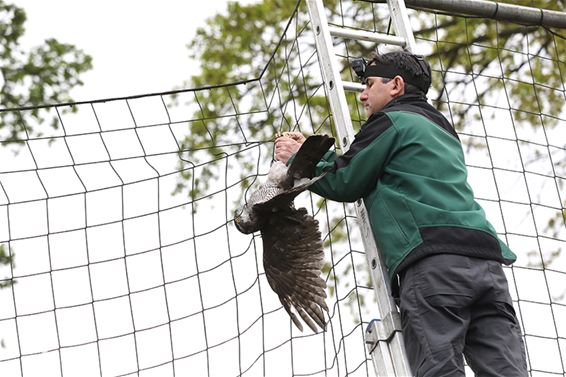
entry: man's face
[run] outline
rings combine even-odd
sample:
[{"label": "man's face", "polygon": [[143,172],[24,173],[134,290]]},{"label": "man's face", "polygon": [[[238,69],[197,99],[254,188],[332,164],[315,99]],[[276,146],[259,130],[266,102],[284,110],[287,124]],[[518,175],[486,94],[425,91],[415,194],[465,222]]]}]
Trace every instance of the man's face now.
[{"label": "man's face", "polygon": [[366,85],[360,96],[360,99],[364,105],[366,116],[369,117],[374,113],[379,111],[394,98],[397,92],[395,79],[392,79],[385,83],[384,83],[382,78],[378,77],[368,77]]}]

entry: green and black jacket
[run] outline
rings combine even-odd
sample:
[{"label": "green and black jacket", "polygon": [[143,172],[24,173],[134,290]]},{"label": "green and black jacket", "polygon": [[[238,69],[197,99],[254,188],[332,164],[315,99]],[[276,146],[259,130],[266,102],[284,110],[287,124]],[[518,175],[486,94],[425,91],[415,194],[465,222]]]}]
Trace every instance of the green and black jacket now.
[{"label": "green and black jacket", "polygon": [[379,249],[383,256],[391,279],[408,265],[426,256],[441,253],[449,253],[494,260],[510,265],[517,258],[498,237],[494,228],[487,220],[483,209],[474,199],[474,194],[468,183],[463,151],[457,134],[446,118],[425,100],[425,96],[405,95],[392,101],[379,112],[372,115],[362,127],[348,151],[340,157],[330,150],[317,165],[317,174],[327,170],[326,176],[311,186],[311,191],[331,200],[349,202],[363,198],[369,214],[371,226]]}]

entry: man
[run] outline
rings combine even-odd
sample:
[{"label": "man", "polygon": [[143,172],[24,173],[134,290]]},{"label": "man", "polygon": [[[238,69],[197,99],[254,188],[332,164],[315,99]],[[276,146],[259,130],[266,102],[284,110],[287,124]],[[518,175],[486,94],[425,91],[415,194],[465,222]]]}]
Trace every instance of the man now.
[{"label": "man", "polygon": [[[404,51],[373,56],[369,64],[361,68],[360,73],[366,86],[360,97],[368,117],[348,151],[339,157],[331,151],[317,164],[317,174],[327,170],[326,176],[311,187],[312,191],[331,200],[351,202],[363,198],[368,211],[373,232],[394,288],[399,288],[399,301],[404,339],[410,365],[415,376],[464,376],[463,353],[469,366],[480,376],[527,376],[527,371],[523,341],[501,263],[510,264],[517,258],[500,239],[477,202],[468,183],[463,151],[457,134],[446,118],[426,101],[426,95],[431,83],[431,70],[425,59]],[[304,139],[300,133],[289,133],[275,141],[275,158],[286,163],[298,149]]]}]

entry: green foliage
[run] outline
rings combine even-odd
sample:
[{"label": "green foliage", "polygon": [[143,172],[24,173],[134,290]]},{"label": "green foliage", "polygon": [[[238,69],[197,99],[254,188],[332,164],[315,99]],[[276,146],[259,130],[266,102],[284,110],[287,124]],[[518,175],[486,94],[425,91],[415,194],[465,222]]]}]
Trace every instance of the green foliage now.
[{"label": "green foliage", "polygon": [[[197,29],[196,36],[188,45],[191,57],[201,61],[201,73],[193,77],[188,85],[194,87],[205,87],[259,78],[283,32],[285,24],[281,22],[291,16],[295,5],[290,1],[267,0],[261,3],[243,6],[237,3],[229,3],[226,14],[219,14],[206,21],[206,26]],[[190,168],[189,164],[196,164],[217,160],[221,151],[216,147],[224,139],[229,145],[238,133],[242,136],[237,127],[228,126],[225,117],[231,114],[235,115],[243,112],[240,108],[241,99],[245,97],[251,114],[243,124],[238,120],[244,132],[241,142],[245,144],[248,138],[257,141],[271,141],[277,130],[276,124],[292,121],[278,120],[276,114],[265,114],[266,100],[262,92],[272,92],[277,80],[266,80],[264,88],[257,82],[222,87],[200,91],[195,94],[195,101],[199,104],[199,109],[195,116],[197,120],[191,123],[188,135],[182,142],[182,149],[191,153],[191,163],[182,162],[181,169]],[[177,188],[177,192],[185,190],[195,197],[202,195],[209,185],[209,179],[196,180],[192,182],[180,182]],[[237,154],[233,156],[244,168],[240,177],[243,183],[256,164],[249,163],[243,155]],[[275,77],[285,66],[285,59],[279,59],[271,62],[265,75]],[[213,177],[218,171],[213,162],[203,167],[203,173]],[[281,89],[289,93],[291,88],[284,82],[280,82]],[[197,156],[191,151],[203,150],[209,153]]]},{"label": "green foliage", "polygon": [[327,233],[329,236],[325,239],[323,243],[323,247],[326,248],[330,246],[330,244],[335,244],[339,242],[347,240],[348,236],[347,230],[345,224],[345,218],[341,217],[331,218],[328,228]]},{"label": "green foliage", "polygon": [[[562,88],[563,84],[563,73],[566,68],[566,41],[545,29],[537,26],[528,26],[479,18],[467,18],[444,15],[436,15],[434,25],[426,25],[424,18],[421,22],[422,30],[414,32],[416,36],[425,40],[436,40],[433,50],[428,57],[432,63],[445,72],[457,72],[462,74],[458,78],[447,79],[445,75],[436,75],[433,85],[437,90],[439,100],[445,95],[464,91],[468,88],[473,89],[476,98],[471,99],[454,113],[455,127],[462,128],[469,119],[466,115],[476,104],[484,105],[493,104],[496,96],[507,97],[510,105],[514,110],[514,120],[517,125],[530,125],[534,127],[541,125],[540,113],[559,114],[564,107]],[[520,0],[508,2],[515,4],[564,11],[564,2],[549,3],[540,1]],[[546,117],[545,126],[553,126],[557,124],[557,119]],[[439,102],[440,109],[446,106],[446,102]]]},{"label": "green foliage", "polygon": [[285,20],[290,16],[293,9],[293,2],[272,0],[267,0],[262,3],[244,6],[237,3],[228,3],[228,8],[225,14],[219,14],[206,21],[206,26],[197,29],[196,36],[187,46],[190,52],[190,56],[199,60],[203,63],[201,68],[202,74],[193,78],[192,83],[198,87],[220,84],[224,84],[250,78],[257,77],[267,62],[279,37],[282,33],[281,20]]},{"label": "green foliage", "polygon": [[[41,106],[52,103],[60,103],[72,101],[69,93],[72,88],[83,84],[79,75],[92,68],[92,58],[73,45],[61,43],[54,39],[46,39],[44,44],[33,48],[29,51],[24,51],[19,47],[20,39],[25,31],[26,14],[23,9],[0,0],[0,72],[3,78],[3,82],[0,91],[0,102],[3,108],[28,107]],[[41,109],[36,108],[27,112],[32,119],[21,119],[16,112],[0,112],[0,129],[8,129],[10,137],[3,140],[20,140],[24,131],[23,123],[28,121],[40,124],[48,122],[52,127],[58,127],[57,118],[46,118]],[[27,131],[41,135],[41,129],[31,129],[28,126]]]},{"label": "green foliage", "polygon": [[[13,269],[14,265],[14,254],[12,253],[7,252],[6,249],[5,245],[0,245],[0,266],[3,265],[10,265]],[[13,279],[8,279],[10,280],[0,281],[0,289],[12,286],[15,282]]]}]

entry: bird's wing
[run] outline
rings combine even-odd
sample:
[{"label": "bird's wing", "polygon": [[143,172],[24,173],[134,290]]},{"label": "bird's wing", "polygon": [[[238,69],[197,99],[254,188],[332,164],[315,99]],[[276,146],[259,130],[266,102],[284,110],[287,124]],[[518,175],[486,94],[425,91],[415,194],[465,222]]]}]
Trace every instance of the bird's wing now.
[{"label": "bird's wing", "polygon": [[317,332],[317,324],[321,329],[326,329],[323,310],[328,312],[328,308],[325,302],[326,294],[326,282],[320,277],[324,255],[320,232],[318,228],[318,222],[308,214],[305,208],[295,209],[290,207],[285,211],[280,211],[270,217],[268,223],[261,230],[263,242],[263,262],[267,279],[274,292],[278,295],[281,302],[296,326],[302,331],[302,325],[292,309],[294,309],[303,320],[313,331]]}]

